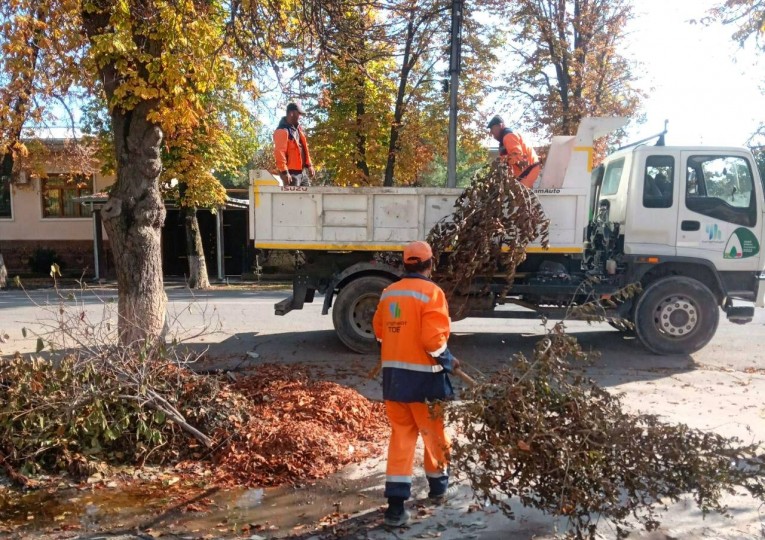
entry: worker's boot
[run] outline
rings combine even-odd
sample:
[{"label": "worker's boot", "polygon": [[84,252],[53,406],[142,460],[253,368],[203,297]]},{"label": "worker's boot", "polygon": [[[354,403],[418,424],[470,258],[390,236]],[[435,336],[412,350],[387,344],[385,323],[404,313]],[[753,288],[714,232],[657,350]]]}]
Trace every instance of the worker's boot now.
[{"label": "worker's boot", "polygon": [[388,497],[388,507],[384,514],[384,525],[392,527],[399,527],[408,523],[410,516],[409,512],[405,509],[404,504],[405,499],[398,497]]},{"label": "worker's boot", "polygon": [[431,491],[428,496],[428,499],[431,504],[438,505],[443,504],[448,501],[452,499],[457,495],[458,491],[458,487],[455,485],[449,485],[447,489],[439,493]]}]

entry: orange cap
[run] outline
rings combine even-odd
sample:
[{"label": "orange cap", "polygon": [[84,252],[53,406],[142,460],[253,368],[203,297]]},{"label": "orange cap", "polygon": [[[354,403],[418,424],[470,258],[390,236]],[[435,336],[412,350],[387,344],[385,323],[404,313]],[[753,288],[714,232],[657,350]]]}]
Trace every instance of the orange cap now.
[{"label": "orange cap", "polygon": [[428,243],[423,241],[415,241],[405,246],[403,254],[404,262],[406,263],[423,262],[429,260],[433,257],[432,249]]}]

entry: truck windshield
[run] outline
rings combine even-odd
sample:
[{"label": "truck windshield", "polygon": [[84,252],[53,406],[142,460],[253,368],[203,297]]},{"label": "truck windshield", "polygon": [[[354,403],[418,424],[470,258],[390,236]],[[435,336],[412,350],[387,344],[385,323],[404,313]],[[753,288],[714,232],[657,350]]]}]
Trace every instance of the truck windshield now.
[{"label": "truck windshield", "polygon": [[613,195],[617,193],[624,168],[624,157],[611,162],[607,166],[603,182],[603,186],[601,191],[601,195]]}]

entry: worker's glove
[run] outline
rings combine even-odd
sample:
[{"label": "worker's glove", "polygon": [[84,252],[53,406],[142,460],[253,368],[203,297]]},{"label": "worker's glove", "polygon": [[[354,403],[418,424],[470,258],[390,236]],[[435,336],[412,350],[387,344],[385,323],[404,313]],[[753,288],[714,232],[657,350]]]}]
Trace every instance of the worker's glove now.
[{"label": "worker's glove", "polygon": [[459,366],[459,361],[452,355],[447,348],[445,351],[435,358],[438,363],[442,366],[447,373],[453,373],[454,369]]},{"label": "worker's glove", "polygon": [[279,173],[282,181],[285,186],[290,186],[292,182],[292,180],[291,176],[288,171],[284,171]]},{"label": "worker's glove", "polygon": [[459,369],[460,369],[461,364],[458,358],[454,357],[453,356],[451,372],[452,371],[453,372]]}]

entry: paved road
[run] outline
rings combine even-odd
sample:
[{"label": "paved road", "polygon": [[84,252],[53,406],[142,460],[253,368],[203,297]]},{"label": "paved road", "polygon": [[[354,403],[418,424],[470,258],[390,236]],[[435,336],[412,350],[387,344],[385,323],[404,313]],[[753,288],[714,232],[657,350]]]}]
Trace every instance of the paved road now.
[{"label": "paved road", "polygon": [[[573,322],[568,329],[584,345],[602,353],[588,373],[602,385],[623,394],[624,405],[631,409],[660,415],[663,419],[742,438],[746,441],[765,440],[765,411],[761,396],[765,394],[765,310],[758,310],[754,322],[741,326],[722,321],[716,337],[706,348],[690,356],[660,357],[646,352],[635,339],[628,339],[608,326]],[[180,288],[168,288],[169,310],[176,331],[189,336],[207,325],[211,331],[190,341],[194,348],[210,347],[203,368],[246,367],[264,362],[303,363],[313,365],[313,372],[352,386],[372,398],[381,398],[379,382],[366,380],[364,374],[376,364],[376,357],[355,354],[345,349],[333,332],[331,317],[321,315],[321,299],[284,317],[273,316],[273,304],[286,296],[286,291],[213,291],[194,295]],[[0,345],[0,353],[34,350],[35,337],[22,338],[21,327],[36,329],[56,318],[60,303],[77,316],[84,313],[87,321],[113,316],[115,292],[88,293],[76,299],[60,299],[51,291],[33,291],[28,296],[15,291],[0,292],[0,335],[8,333],[9,339]],[[484,372],[496,371],[517,351],[529,354],[540,333],[539,323],[525,320],[472,319],[455,323],[450,344],[455,354]],[[761,538],[762,521],[758,504],[744,495],[725,499],[732,509],[733,519],[711,516],[705,520],[685,501],[673,506],[666,516],[666,525],[675,538]],[[493,517],[482,538],[516,538],[507,534],[525,523],[536,523],[527,516],[519,523]],[[423,531],[413,529],[405,538],[412,538]],[[541,531],[550,531],[548,522]]]},{"label": "paved road", "polygon": [[[288,361],[324,361],[334,364],[357,360],[364,357],[346,350],[333,333],[331,316],[321,316],[321,297],[301,311],[294,311],[283,317],[273,315],[273,304],[286,296],[286,291],[267,291],[220,290],[195,294],[181,288],[168,288],[170,318],[179,334],[188,338],[207,326],[209,334],[191,341],[200,344],[209,344],[213,355],[244,355],[249,351],[256,351],[264,358]],[[765,368],[765,310],[757,310],[754,321],[746,325],[735,325],[722,318],[717,335],[707,347],[691,356],[660,357],[645,351],[636,340],[628,338],[604,324],[568,323],[569,330],[584,346],[596,349],[603,355],[596,366],[613,370],[696,369],[701,367],[742,371],[753,368]],[[84,311],[91,320],[98,320],[108,311],[112,322],[116,292],[112,290],[76,293],[76,298],[61,298],[52,290],[39,290],[26,293],[15,291],[0,291],[0,331],[10,335],[9,343],[0,344],[0,351],[5,354],[18,350],[34,350],[35,338],[22,338],[21,327],[35,329],[54,320],[60,303],[77,312]],[[468,319],[454,324],[451,345],[457,355],[490,371],[518,351],[530,352],[541,330],[539,321],[491,319]]]}]

